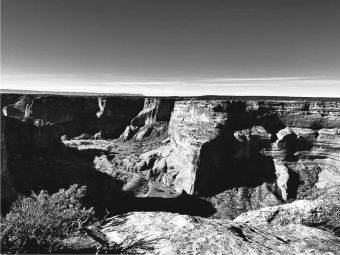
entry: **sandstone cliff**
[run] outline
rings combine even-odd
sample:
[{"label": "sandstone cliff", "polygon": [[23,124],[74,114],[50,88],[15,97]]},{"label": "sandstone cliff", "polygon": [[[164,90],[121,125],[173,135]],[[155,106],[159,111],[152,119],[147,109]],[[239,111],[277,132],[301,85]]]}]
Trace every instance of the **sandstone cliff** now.
[{"label": "sandstone cliff", "polygon": [[[2,213],[6,212],[17,193],[28,195],[33,191],[38,192],[43,189],[47,190],[52,193],[62,188],[66,188],[73,184],[87,185],[88,191],[85,201],[87,205],[96,207],[98,213],[105,212],[105,208],[110,208],[121,194],[123,184],[109,175],[96,171],[93,163],[93,159],[97,152],[80,153],[64,146],[60,138],[61,134],[59,129],[56,124],[50,123],[40,119],[34,119],[26,118],[22,120],[2,116],[1,122],[6,128],[2,127],[1,154],[2,160],[1,177],[2,185],[1,183]],[[111,194],[107,197],[105,194]]]},{"label": "sandstone cliff", "polygon": [[77,97],[55,96],[42,96],[26,95],[20,97],[17,101],[11,104],[4,106],[3,111],[5,116],[21,119],[27,118],[36,119],[42,119],[47,122],[54,123],[60,130],[62,135],[66,135],[69,137],[73,137],[81,135],[85,133],[89,134],[90,136],[100,132],[103,137],[108,138],[117,138],[123,131],[125,127],[131,120],[143,107],[143,99],[107,97]]},{"label": "sandstone cliff", "polygon": [[149,136],[153,133],[158,134],[167,130],[167,125],[170,119],[171,115],[174,105],[174,100],[170,99],[146,98],[144,102],[144,106],[142,110],[131,121],[130,125],[126,127],[125,131],[120,137],[121,139],[126,140],[133,138],[137,140],[141,140],[144,138]]},{"label": "sandstone cliff", "polygon": [[[183,187],[188,193],[204,193],[206,188],[226,174],[238,172],[249,179],[249,174],[255,178],[262,178],[275,179],[284,165],[289,167],[296,172],[304,170],[299,167],[302,160],[314,165],[314,169],[319,165],[325,166],[331,164],[337,166],[338,162],[332,153],[338,153],[338,130],[340,118],[340,104],[336,102],[321,103],[295,102],[264,102],[240,101],[236,102],[220,101],[177,101],[170,122],[169,132],[171,139],[171,145],[178,157],[182,158],[185,165],[179,172],[178,182],[184,183],[179,179],[185,179],[187,186]],[[233,176],[233,187],[245,182],[241,176]],[[261,165],[262,170],[251,169],[257,165]],[[319,143],[323,141],[327,143],[326,148]],[[253,179],[249,185],[256,184],[257,180]],[[318,159],[312,157],[313,154],[320,155]],[[251,161],[245,167],[241,166],[247,161]],[[280,194],[285,200],[287,194]],[[281,189],[280,193],[286,193]]]},{"label": "sandstone cliff", "polygon": [[[121,168],[125,171],[133,171],[141,175],[143,180],[157,182],[176,191],[204,197],[218,209],[218,217],[234,218],[242,212],[266,206],[273,206],[290,201],[307,197],[318,190],[339,185],[340,115],[340,102],[336,100],[234,100],[144,98],[87,97],[36,96],[23,96],[19,98],[6,98],[7,105],[2,109],[5,115],[28,122],[32,122],[36,128],[26,128],[31,133],[18,140],[38,145],[42,147],[59,147],[55,138],[65,134],[70,137],[78,136],[79,140],[94,137],[100,139],[120,137],[121,142],[117,143],[112,139],[101,143],[108,145],[100,153],[107,153],[98,157],[106,162],[110,169]],[[92,153],[91,145],[82,140],[76,143],[71,140],[65,144],[71,147],[87,148]],[[136,148],[126,150],[127,154],[119,154],[126,149],[113,150],[116,146]],[[18,133],[27,134],[27,130]]]},{"label": "sandstone cliff", "polygon": [[339,185],[340,175],[338,154],[339,155],[340,102],[336,101],[332,102],[302,101],[237,101],[215,100],[176,100],[169,124],[170,145],[142,155],[141,159],[146,162],[153,157],[161,159],[166,168],[163,172],[163,182],[167,185],[175,187],[178,192],[185,191],[190,194],[208,196],[220,211],[229,211],[229,215],[221,215],[228,217],[236,217],[240,212],[231,212],[237,208],[241,211],[245,211],[265,206],[273,206],[291,199],[302,198],[314,189]]}]

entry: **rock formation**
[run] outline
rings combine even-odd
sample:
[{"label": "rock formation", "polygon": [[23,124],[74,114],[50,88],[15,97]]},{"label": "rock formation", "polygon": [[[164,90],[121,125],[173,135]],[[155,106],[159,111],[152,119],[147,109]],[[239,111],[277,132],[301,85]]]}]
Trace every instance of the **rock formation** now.
[{"label": "rock formation", "polygon": [[[214,100],[176,100],[169,124],[170,145],[141,156],[142,161],[149,160],[153,158],[164,159],[167,169],[164,174],[163,181],[166,185],[174,186],[178,192],[185,191],[190,194],[194,194],[211,197],[212,202],[223,211],[231,211],[236,207],[244,211],[265,206],[273,206],[290,199],[303,198],[314,187],[321,188],[329,185],[334,186],[339,185],[340,175],[338,155],[339,149],[340,104],[337,100],[333,102],[271,101],[236,101]],[[240,212],[228,215],[233,218]]]},{"label": "rock formation", "polygon": [[[2,116],[1,124],[6,126],[5,130],[2,126],[2,142],[1,146],[2,165],[1,172],[2,190],[1,194],[2,202],[2,212],[6,212],[16,193],[27,195],[33,191],[37,192],[43,189],[54,192],[62,188],[66,188],[73,184],[86,185],[88,189],[86,199],[86,203],[90,206],[96,206],[98,213],[100,213],[114,204],[114,200],[119,196],[122,190],[123,183],[108,175],[95,170],[93,160],[96,152],[90,152],[83,154],[66,147],[61,140],[59,128],[54,124],[45,121],[40,119],[34,119],[26,118],[22,120]],[[112,194],[106,197],[105,194]]]},{"label": "rock formation", "polygon": [[110,222],[104,226],[102,230],[106,235],[109,242],[123,243],[124,240],[131,240],[131,244],[136,243],[137,250],[144,254],[238,254],[336,254],[338,251],[339,240],[326,231],[298,224],[293,224],[283,227],[276,226],[265,230],[242,223],[218,219],[211,219],[161,212],[136,212],[110,219]]},{"label": "rock formation", "polygon": [[[169,122],[174,105],[174,100],[170,99],[150,98],[146,98],[144,102],[144,106],[142,110],[131,121],[130,125],[126,127],[124,133],[119,137],[124,140],[129,140],[134,137],[137,140],[141,140],[146,137],[147,137],[153,132],[165,132],[167,128],[167,123]],[[162,123],[164,125],[156,125]]]},{"label": "rock formation", "polygon": [[17,102],[4,106],[3,111],[5,116],[21,119],[27,118],[36,119],[42,119],[47,122],[54,123],[60,130],[62,134],[70,137],[74,137],[86,133],[93,135],[102,131],[104,138],[117,138],[123,132],[124,128],[131,120],[143,107],[143,99],[134,98],[94,97],[74,97],[52,96],[25,96],[20,97]]},{"label": "rock formation", "polygon": [[[283,102],[279,103],[273,102],[257,102],[199,101],[192,101],[177,101],[170,121],[169,132],[171,139],[171,145],[177,157],[181,157],[184,163],[177,178],[177,186],[183,185],[183,189],[190,193],[205,193],[205,186],[212,187],[211,183],[217,182],[215,178],[221,179],[221,174],[234,171],[242,171],[242,162],[249,160],[268,168],[261,173],[266,172],[268,178],[275,173],[275,166],[282,171],[283,162],[293,168],[297,163],[297,154],[305,153],[304,159],[308,155],[321,152],[318,144],[319,136],[337,141],[340,113],[340,106],[338,102],[320,103],[317,108],[315,103]],[[337,146],[332,142],[326,153],[337,151]],[[234,186],[238,185],[234,177]],[[254,165],[249,163],[248,168]],[[327,136],[322,135],[327,132]]]},{"label": "rock formation", "polygon": [[282,226],[292,224],[303,224],[307,225],[314,226],[320,225],[325,223],[325,218],[327,211],[327,207],[323,208],[322,204],[318,200],[314,201],[308,200],[298,200],[291,203],[277,206],[270,207],[266,207],[258,210],[252,211],[242,214],[235,219],[234,218],[234,222],[246,223],[252,226],[260,227],[275,226]]},{"label": "rock formation", "polygon": [[6,127],[5,121],[2,120],[1,123],[1,199],[2,209],[8,207],[11,202],[15,200],[17,194],[13,184],[13,177],[10,173],[7,160],[8,156],[6,141],[5,129]]},{"label": "rock formation", "polygon": [[202,98],[171,99],[163,98],[95,97],[16,95],[2,95],[1,152],[1,187],[2,209],[6,210],[17,193],[28,194],[33,190],[47,189],[52,192],[75,183],[88,186],[86,205],[95,207],[97,212],[104,213],[106,208],[121,215],[111,218],[101,230],[111,242],[119,243],[130,239],[140,245],[136,249],[147,254],[250,254],[338,254],[339,238],[320,227],[327,223],[329,213],[334,206],[340,207],[340,100],[237,100]]},{"label": "rock formation", "polygon": [[[152,98],[35,96],[4,96],[3,113],[9,117],[13,126],[23,126],[16,123],[31,123],[18,128],[18,135],[7,134],[10,146],[21,148],[28,144],[41,148],[60,148],[60,136],[70,148],[74,144],[93,153],[94,149],[84,146],[84,139],[98,139],[98,145],[103,139],[120,137],[118,146],[132,147],[136,150],[128,150],[130,155],[116,156],[109,147],[114,145],[115,140],[105,140],[105,149],[95,150],[108,155],[95,155],[105,159],[109,169],[121,167],[123,171],[134,172],[143,176],[143,180],[158,182],[167,187],[172,188],[178,193],[184,191],[189,194],[204,197],[216,206],[218,213],[215,217],[234,218],[243,212],[267,206],[274,206],[297,199],[302,199],[321,189],[338,186],[340,182],[340,165],[338,156],[340,152],[340,100],[268,100],[241,100],[188,98],[184,99]],[[73,137],[77,139],[77,143],[69,139]],[[119,154],[119,147],[114,153]]]}]

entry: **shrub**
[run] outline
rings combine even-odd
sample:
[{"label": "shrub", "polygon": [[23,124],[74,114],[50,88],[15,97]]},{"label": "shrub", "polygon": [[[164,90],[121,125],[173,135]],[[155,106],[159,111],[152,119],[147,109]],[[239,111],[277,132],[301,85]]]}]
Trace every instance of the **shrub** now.
[{"label": "shrub", "polygon": [[[331,188],[330,189],[319,190],[319,191],[314,193],[313,195],[315,196],[319,196],[317,200],[315,201],[319,201],[319,204],[321,208],[324,213],[324,220],[320,227],[321,228],[325,230],[331,231],[333,233],[338,236],[340,236],[340,189],[335,190]],[[308,198],[312,198],[314,197],[310,197]]]},{"label": "shrub", "polygon": [[326,222],[324,226],[327,229],[331,231],[338,236],[340,236],[340,205],[338,204],[333,204],[330,208],[329,206],[326,216]]},{"label": "shrub", "polygon": [[50,195],[46,191],[42,191],[38,194],[34,193],[29,197],[19,198],[12,206],[9,213],[3,218],[1,218],[1,244],[2,252],[17,253],[52,253],[57,251],[61,246],[61,239],[71,236],[78,232],[81,223],[83,227],[94,221],[94,211],[92,208],[88,209],[82,208],[81,201],[86,192],[86,186],[78,187],[78,185],[72,185],[68,190],[60,189],[57,193]]}]

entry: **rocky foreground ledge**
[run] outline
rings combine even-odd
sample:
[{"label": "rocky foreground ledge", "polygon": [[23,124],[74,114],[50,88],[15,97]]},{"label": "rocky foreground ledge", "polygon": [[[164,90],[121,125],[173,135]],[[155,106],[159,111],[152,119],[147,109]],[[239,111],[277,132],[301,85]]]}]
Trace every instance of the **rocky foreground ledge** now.
[{"label": "rocky foreground ledge", "polygon": [[329,211],[335,206],[340,207],[340,202],[338,198],[340,194],[340,189],[336,188],[325,193],[315,200],[298,200],[292,203],[271,207],[267,207],[242,214],[232,221],[225,219],[213,219],[163,212],[134,212],[110,218],[107,224],[103,226],[101,230],[106,236],[109,242],[129,245],[136,244],[137,250],[144,254],[329,254],[339,254],[340,244],[340,238],[335,236],[332,232],[323,227],[327,219]]},{"label": "rocky foreground ledge", "polygon": [[[135,212],[109,219],[113,222],[105,225],[102,230],[106,235],[110,242],[122,243],[125,240],[132,240],[136,242],[144,243],[148,245],[140,248],[140,252],[145,252],[145,254],[162,254],[166,255],[175,254],[338,254],[340,245],[340,239],[335,237],[330,232],[299,224],[290,223],[283,226],[269,226],[264,229],[246,224],[241,221],[235,221],[216,219],[211,219],[161,212]],[[121,223],[117,226],[117,221]]]}]

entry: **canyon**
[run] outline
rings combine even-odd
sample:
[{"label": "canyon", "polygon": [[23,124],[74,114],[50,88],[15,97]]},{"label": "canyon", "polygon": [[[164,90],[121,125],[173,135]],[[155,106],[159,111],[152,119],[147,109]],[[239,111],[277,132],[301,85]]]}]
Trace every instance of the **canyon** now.
[{"label": "canyon", "polygon": [[[222,239],[209,252],[216,252],[220,249],[228,250],[229,254],[262,253],[277,254],[280,250],[295,254],[306,252],[306,247],[312,243],[312,236],[318,236],[318,246],[313,247],[316,251],[335,252],[340,239],[315,226],[322,225],[329,205],[324,201],[331,201],[332,205],[340,203],[340,99],[286,98],[200,97],[196,98],[147,98],[136,96],[70,96],[2,94],[1,159],[1,188],[2,210],[6,210],[17,195],[46,189],[52,192],[75,183],[89,187],[86,203],[102,214],[108,209],[115,214],[126,215],[126,222],[114,229],[108,225],[103,227],[103,232],[116,241],[134,230],[138,236],[151,234],[154,230],[156,239],[167,234],[173,245],[165,241],[160,242],[155,246],[158,254],[196,254],[200,254],[210,248],[202,245],[206,241],[195,239],[205,233],[212,238]],[[180,235],[188,236],[188,240],[195,240],[190,247],[184,247],[185,239],[179,240]],[[232,249],[225,242],[235,243]],[[266,247],[259,245],[266,239]],[[151,219],[159,219],[154,225]]]}]

